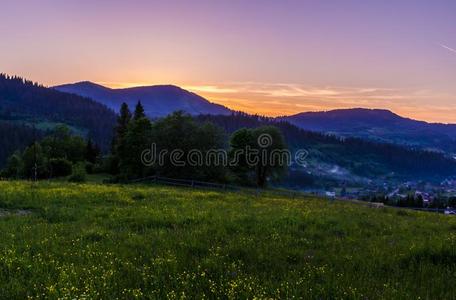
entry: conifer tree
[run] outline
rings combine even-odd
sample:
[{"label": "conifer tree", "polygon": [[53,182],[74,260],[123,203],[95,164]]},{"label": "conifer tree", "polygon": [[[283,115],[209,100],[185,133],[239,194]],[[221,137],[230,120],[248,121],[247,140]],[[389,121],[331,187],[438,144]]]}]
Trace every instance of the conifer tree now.
[{"label": "conifer tree", "polygon": [[119,149],[122,145],[123,141],[128,129],[129,124],[131,120],[132,116],[128,106],[126,103],[122,103],[120,110],[120,113],[117,119],[117,124],[115,130],[115,134],[113,144],[113,154],[116,155]]},{"label": "conifer tree", "polygon": [[115,131],[116,136],[115,137],[116,139],[123,138],[127,130],[128,124],[130,123],[132,115],[127,104],[125,102],[121,104],[120,113],[117,119],[116,133]]},{"label": "conifer tree", "polygon": [[144,109],[140,101],[138,101],[136,106],[135,108],[133,120],[138,120],[142,118],[146,117]]},{"label": "conifer tree", "polygon": [[112,151],[111,149],[112,155],[110,165],[111,173],[116,174],[120,171],[119,166],[120,157],[126,152],[125,137],[128,130],[128,127],[132,119],[132,115],[127,104],[124,102],[121,106],[119,115],[117,118],[117,122],[112,143]]},{"label": "conifer tree", "polygon": [[101,151],[100,150],[92,141],[90,138],[87,142],[85,152],[85,157],[86,161],[93,163],[96,163],[97,159],[99,156]]},{"label": "conifer tree", "polygon": [[127,178],[132,178],[144,176],[150,168],[148,168],[141,162],[141,155],[143,151],[150,148],[151,142],[151,135],[152,125],[149,119],[145,118],[141,118],[132,122],[131,122],[126,133],[124,142],[125,144],[125,151],[120,153],[119,158],[119,170],[122,175]]}]

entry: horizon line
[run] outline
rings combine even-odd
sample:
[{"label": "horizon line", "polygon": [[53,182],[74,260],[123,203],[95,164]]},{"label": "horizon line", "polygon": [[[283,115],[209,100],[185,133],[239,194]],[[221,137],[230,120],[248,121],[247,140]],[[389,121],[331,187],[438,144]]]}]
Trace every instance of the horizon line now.
[{"label": "horizon line", "polygon": [[71,85],[85,83],[90,83],[114,90],[120,90],[125,89],[146,87],[169,86],[177,87],[197,95],[212,103],[222,105],[235,112],[241,112],[249,114],[275,118],[292,116],[305,113],[321,113],[334,111],[353,110],[359,109],[368,110],[388,111],[402,118],[433,124],[456,125],[456,122],[449,122],[434,120],[429,120],[414,117],[407,114],[398,113],[394,108],[374,106],[374,107],[359,106],[341,107],[333,106],[335,107],[327,108],[300,110],[296,110],[295,112],[289,113],[284,112],[279,114],[275,113],[265,114],[264,113],[252,112],[237,108],[225,103],[226,101],[209,96],[205,96],[201,89],[196,86],[189,86],[170,83],[160,83],[156,84],[148,82],[127,82],[117,83],[102,81],[83,80],[65,84],[60,84],[49,86],[51,88],[68,85]]}]

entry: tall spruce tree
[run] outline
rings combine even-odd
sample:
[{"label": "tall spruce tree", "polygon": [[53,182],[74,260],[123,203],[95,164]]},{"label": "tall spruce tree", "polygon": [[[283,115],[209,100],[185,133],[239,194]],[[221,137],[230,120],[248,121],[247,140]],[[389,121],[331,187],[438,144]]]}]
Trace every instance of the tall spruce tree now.
[{"label": "tall spruce tree", "polygon": [[85,155],[85,160],[92,163],[96,163],[98,157],[100,156],[101,152],[99,148],[94,144],[90,138],[89,138],[86,144]]},{"label": "tall spruce tree", "polygon": [[141,159],[142,152],[145,150],[150,149],[151,145],[151,135],[152,125],[149,119],[143,117],[137,120],[133,120],[130,124],[127,132],[125,136],[125,152],[120,153],[119,158],[119,173],[125,178],[136,178],[149,175],[146,173],[152,171],[152,170],[144,165]]},{"label": "tall spruce tree", "polygon": [[133,117],[129,123],[119,150],[118,157],[119,174],[126,178],[132,178],[146,175],[147,171],[141,161],[141,152],[150,147],[149,139],[150,139],[152,125],[149,119],[147,119],[142,105],[139,100],[133,113]]},{"label": "tall spruce tree", "polygon": [[121,104],[120,113],[117,119],[117,122],[115,135],[115,139],[121,139],[124,137],[132,117],[132,115],[127,104],[125,102]]},{"label": "tall spruce tree", "polygon": [[135,108],[133,120],[138,120],[142,118],[146,117],[144,109],[140,101],[138,101],[136,106]]},{"label": "tall spruce tree", "polygon": [[127,151],[125,143],[125,137],[128,130],[128,127],[132,119],[132,115],[128,106],[124,101],[121,106],[119,115],[117,119],[117,123],[115,128],[115,132],[112,144],[112,155],[110,165],[111,173],[115,174],[119,173],[119,166],[120,156],[124,155]]}]

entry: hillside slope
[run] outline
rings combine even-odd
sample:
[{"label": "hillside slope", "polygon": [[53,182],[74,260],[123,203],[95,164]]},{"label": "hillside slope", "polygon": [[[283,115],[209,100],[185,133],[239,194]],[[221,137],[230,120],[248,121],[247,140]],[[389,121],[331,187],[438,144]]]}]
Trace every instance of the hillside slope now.
[{"label": "hillside slope", "polygon": [[183,295],[190,299],[248,298],[277,299],[295,298],[314,299],[451,299],[454,295],[454,274],[456,270],[456,240],[454,236],[456,218],[436,214],[392,209],[374,209],[350,203],[312,198],[300,198],[211,191],[164,187],[50,183],[38,182],[32,190],[28,182],[0,182],[1,197],[0,236],[0,288],[2,299],[40,298],[97,299],[137,298],[162,299]]},{"label": "hillside slope", "polygon": [[6,162],[8,157],[16,151],[21,151],[31,144],[36,140],[40,139],[44,136],[45,132],[33,128],[29,126],[2,121],[0,121],[0,169],[4,166]]},{"label": "hillside slope", "polygon": [[0,75],[0,120],[6,121],[11,123],[30,124],[40,125],[43,127],[57,123],[64,123],[78,129],[88,137],[92,138],[98,144],[105,149],[109,147],[112,137],[113,129],[116,119],[114,111],[99,103],[87,98],[50,89],[18,77],[11,77],[4,75]]},{"label": "hillside slope", "polygon": [[[198,120],[202,122],[211,122],[223,128],[230,133],[244,127],[252,128],[266,125],[277,126],[285,136],[289,148],[293,150],[306,149],[309,153],[307,160],[308,164],[306,168],[294,166],[296,170],[307,173],[311,171],[312,175],[333,177],[343,181],[366,178],[380,182],[387,178],[398,178],[439,180],[447,176],[456,174],[456,161],[439,153],[420,150],[404,146],[388,143],[381,143],[358,138],[341,138],[316,132],[305,130],[287,122],[272,118],[265,118],[240,113],[227,116],[215,116],[209,115],[199,116]],[[290,177],[288,181],[294,181]]]},{"label": "hillside slope", "polygon": [[177,110],[181,110],[193,115],[204,114],[229,114],[230,110],[221,105],[215,104],[196,94],[172,85],[149,86],[120,89],[112,89],[90,82],[79,82],[79,83],[56,86],[54,89],[64,92],[75,94],[90,98],[103,104],[116,111],[119,109],[122,102],[126,102],[130,107],[134,107],[137,102],[141,101],[147,115],[152,118],[165,116]]},{"label": "hillside slope", "polygon": [[334,110],[323,112],[307,112],[280,118],[293,124],[303,129],[333,134],[346,137],[355,137],[366,138],[386,142],[408,145],[423,148],[453,153],[456,152],[456,125],[452,124],[440,124],[424,122],[402,117],[388,110],[370,109],[359,109],[346,109]]}]

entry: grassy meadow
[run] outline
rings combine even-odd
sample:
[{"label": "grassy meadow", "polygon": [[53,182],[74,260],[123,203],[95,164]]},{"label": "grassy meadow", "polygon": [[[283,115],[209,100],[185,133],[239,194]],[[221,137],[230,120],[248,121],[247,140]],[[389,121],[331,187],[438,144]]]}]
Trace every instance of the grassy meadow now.
[{"label": "grassy meadow", "polygon": [[[376,209],[350,203],[307,198],[291,199],[270,195],[256,197],[252,195],[157,186],[131,185],[72,184],[57,182],[0,182],[0,209],[11,213],[0,217],[0,299],[44,298],[49,299],[121,299],[204,298],[243,299],[247,298],[364,299],[394,298],[407,299],[456,298],[456,217],[388,208]],[[16,211],[31,211],[17,216]]]}]

